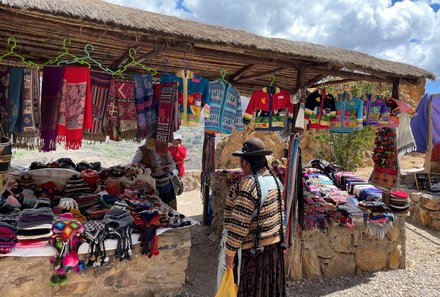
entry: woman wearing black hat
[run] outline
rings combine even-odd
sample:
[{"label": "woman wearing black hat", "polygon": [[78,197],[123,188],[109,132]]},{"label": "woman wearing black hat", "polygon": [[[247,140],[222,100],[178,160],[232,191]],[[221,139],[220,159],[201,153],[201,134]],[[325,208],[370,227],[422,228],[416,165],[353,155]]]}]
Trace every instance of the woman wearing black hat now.
[{"label": "woman wearing black hat", "polygon": [[[273,297],[286,297],[284,261],[283,250],[285,249],[283,223],[284,208],[282,196],[283,188],[278,178],[273,175],[267,164],[266,155],[271,155],[271,151],[267,150],[262,140],[255,138],[250,138],[244,143],[241,151],[232,154],[240,158],[240,165],[245,175],[228,200],[225,210],[225,227],[228,231],[227,235],[225,255],[226,259],[226,267],[235,269],[236,279],[239,279],[239,289],[238,296]],[[233,265],[238,262],[237,250],[241,249],[240,272],[237,265]]]}]

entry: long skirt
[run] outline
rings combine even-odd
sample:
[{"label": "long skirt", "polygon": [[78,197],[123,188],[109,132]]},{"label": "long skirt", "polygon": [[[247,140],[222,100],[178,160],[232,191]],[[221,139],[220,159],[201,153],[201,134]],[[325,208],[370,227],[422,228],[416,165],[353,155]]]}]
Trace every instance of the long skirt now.
[{"label": "long skirt", "polygon": [[242,251],[241,267],[240,272],[240,279],[238,297],[286,297],[285,269],[284,266],[284,255],[283,250],[278,243],[272,245],[266,246],[263,252],[258,254],[253,255],[249,249]]}]

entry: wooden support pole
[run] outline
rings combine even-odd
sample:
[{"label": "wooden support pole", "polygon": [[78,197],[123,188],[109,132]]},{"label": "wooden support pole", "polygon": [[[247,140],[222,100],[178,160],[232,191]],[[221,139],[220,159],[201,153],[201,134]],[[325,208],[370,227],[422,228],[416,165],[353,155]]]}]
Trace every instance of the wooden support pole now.
[{"label": "wooden support pole", "polygon": [[256,68],[258,66],[255,64],[250,64],[240,69],[230,76],[230,81],[233,82],[234,82],[240,79],[242,76]]},{"label": "wooden support pole", "polygon": [[295,93],[300,89],[304,87],[305,85],[306,70],[305,66],[301,65],[300,64],[297,68],[297,73],[296,84],[294,92]]},{"label": "wooden support pole", "polygon": [[397,79],[393,81],[392,90],[392,98],[397,99],[395,100],[399,100],[399,91],[400,83],[400,79]]}]

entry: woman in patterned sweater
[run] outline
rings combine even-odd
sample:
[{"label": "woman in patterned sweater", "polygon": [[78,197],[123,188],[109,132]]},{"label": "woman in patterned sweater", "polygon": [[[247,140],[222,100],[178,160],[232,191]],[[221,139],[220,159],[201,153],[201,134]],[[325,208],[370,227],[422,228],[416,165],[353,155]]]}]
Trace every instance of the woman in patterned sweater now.
[{"label": "woman in patterned sweater", "polygon": [[[240,157],[240,165],[246,175],[227,201],[227,206],[225,210],[225,227],[228,231],[225,251],[226,267],[235,269],[235,273],[240,279],[238,296],[273,297],[286,297],[284,262],[283,251],[285,247],[284,239],[283,220],[284,207],[281,195],[283,188],[278,178],[273,175],[267,164],[266,155],[271,155],[271,151],[266,150],[264,142],[257,138],[249,138],[243,145],[242,149],[232,155]],[[238,263],[237,250],[242,249],[240,272],[234,263]]]}]

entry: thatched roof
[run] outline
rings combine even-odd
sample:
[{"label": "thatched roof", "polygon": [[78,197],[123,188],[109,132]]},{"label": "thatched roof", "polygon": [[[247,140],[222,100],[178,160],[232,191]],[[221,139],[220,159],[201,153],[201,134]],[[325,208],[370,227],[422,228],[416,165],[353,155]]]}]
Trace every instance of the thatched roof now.
[{"label": "thatched roof", "polygon": [[[15,14],[13,27],[6,28],[0,25],[3,33],[16,34],[17,42],[20,42],[19,35],[26,37],[26,28],[20,28],[20,21],[24,22],[22,26],[30,25],[22,19],[27,17],[32,18],[33,22],[41,22],[51,27],[47,28],[48,40],[60,43],[59,38],[63,35],[93,42],[96,47],[101,41],[108,45],[109,40],[103,40],[108,36],[98,35],[92,38],[92,33],[87,33],[86,28],[101,32],[113,32],[112,37],[116,37],[127,45],[117,50],[126,50],[132,46],[140,45],[140,48],[152,50],[159,48],[164,57],[171,44],[172,52],[179,52],[182,60],[182,53],[190,55],[208,52],[214,54],[217,50],[217,63],[237,71],[244,67],[254,64],[251,59],[240,61],[240,56],[252,58],[267,66],[256,71],[257,65],[247,71],[247,83],[252,83],[252,76],[257,77],[259,73],[284,72],[286,77],[292,75],[295,81],[295,68],[290,74],[288,69],[298,64],[313,68],[308,78],[318,78],[319,70],[340,70],[359,71],[378,79],[391,80],[399,78],[414,80],[422,78],[435,79],[434,75],[430,72],[411,65],[379,59],[357,51],[275,38],[268,38],[240,30],[205,24],[183,19],[116,5],[97,0],[0,0],[0,17]],[[72,26],[56,27],[50,26],[51,21],[55,24],[68,24]],[[38,35],[29,27],[30,38]],[[58,39],[54,37],[54,29],[63,31],[57,33]],[[108,60],[115,57],[101,57]],[[281,69],[273,69],[276,65]],[[75,28],[81,29],[75,32]]]}]

